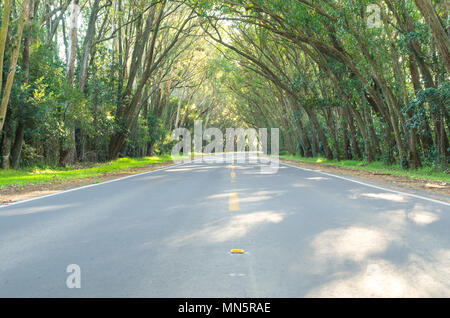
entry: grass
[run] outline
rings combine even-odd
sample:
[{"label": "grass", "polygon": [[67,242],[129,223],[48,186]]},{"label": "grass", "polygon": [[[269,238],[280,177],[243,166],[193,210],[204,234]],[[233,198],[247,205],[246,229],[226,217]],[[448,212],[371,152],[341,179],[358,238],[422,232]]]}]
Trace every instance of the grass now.
[{"label": "grass", "polygon": [[411,178],[421,180],[434,181],[450,183],[450,174],[436,169],[432,167],[425,167],[413,170],[406,170],[396,165],[388,165],[380,161],[369,163],[364,161],[346,160],[339,161],[335,160],[330,160],[323,158],[304,158],[299,156],[283,155],[280,158],[297,161],[308,163],[317,163],[341,167],[378,173]]},{"label": "grass", "polygon": [[73,169],[73,167],[63,168],[32,168],[17,170],[0,170],[0,189],[9,186],[15,186],[22,187],[26,185],[47,184],[56,181],[90,178],[97,178],[93,181],[96,183],[100,182],[100,177],[106,173],[111,173],[123,171],[142,166],[158,163],[168,162],[172,160],[172,157],[168,155],[159,156],[139,158],[123,158],[109,162],[96,164],[90,167]]},{"label": "grass", "polygon": [[[0,170],[0,189],[5,187],[12,186],[22,187],[26,185],[34,185],[51,183],[55,181],[59,181],[89,178],[94,178],[95,183],[101,182],[101,176],[105,174],[129,170],[129,169],[157,163],[168,162],[172,160],[172,156],[167,155],[160,156],[139,158],[123,158],[106,163],[100,163],[89,167],[81,168],[57,168],[53,167],[43,168],[32,168],[17,170]],[[405,170],[395,165],[391,166],[381,162],[368,163],[363,161],[345,160],[341,161],[333,160],[328,160],[324,158],[303,158],[298,156],[286,155],[282,155],[280,158],[308,163],[319,163],[329,165],[366,171],[405,177],[409,177],[414,179],[436,181],[450,183],[450,174],[435,169],[431,167],[426,167],[414,170]]]}]

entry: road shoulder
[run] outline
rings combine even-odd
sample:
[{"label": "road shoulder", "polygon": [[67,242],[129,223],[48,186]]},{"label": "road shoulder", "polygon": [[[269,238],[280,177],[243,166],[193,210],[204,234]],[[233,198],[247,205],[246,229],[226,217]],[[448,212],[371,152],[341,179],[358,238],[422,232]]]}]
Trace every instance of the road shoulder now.
[{"label": "road shoulder", "polygon": [[366,182],[377,186],[397,191],[407,192],[412,194],[426,196],[438,200],[450,203],[450,184],[443,182],[439,182],[426,180],[422,180],[405,177],[396,176],[387,174],[383,174],[366,171],[340,167],[326,164],[314,163],[307,163],[294,160],[280,159],[280,162],[302,168],[316,170],[325,172],[354,179],[358,181]]},{"label": "road shoulder", "polygon": [[135,167],[109,173],[105,173],[99,176],[79,179],[65,180],[58,180],[50,183],[42,184],[30,184],[22,187],[12,186],[8,186],[0,189],[0,205],[7,205],[12,203],[31,199],[60,192],[100,183],[110,181],[137,174],[154,171],[176,165],[173,161],[166,162],[150,164],[145,166]]}]

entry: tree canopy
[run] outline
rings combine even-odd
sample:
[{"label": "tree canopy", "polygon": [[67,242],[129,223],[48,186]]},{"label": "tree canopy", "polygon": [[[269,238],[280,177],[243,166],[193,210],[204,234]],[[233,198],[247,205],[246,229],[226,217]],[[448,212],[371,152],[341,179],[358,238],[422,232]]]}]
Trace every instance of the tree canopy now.
[{"label": "tree canopy", "polygon": [[195,120],[203,120],[205,127],[280,127],[282,149],[290,153],[310,157],[323,156],[329,159],[379,160],[413,169],[429,164],[446,171],[450,156],[449,135],[450,81],[450,20],[448,2],[427,0],[186,0],[3,0],[1,8],[0,51],[0,98],[1,160],[3,168],[40,164],[49,165],[104,161],[124,156],[137,157],[170,152],[172,146],[171,131],[179,127],[193,128]]}]

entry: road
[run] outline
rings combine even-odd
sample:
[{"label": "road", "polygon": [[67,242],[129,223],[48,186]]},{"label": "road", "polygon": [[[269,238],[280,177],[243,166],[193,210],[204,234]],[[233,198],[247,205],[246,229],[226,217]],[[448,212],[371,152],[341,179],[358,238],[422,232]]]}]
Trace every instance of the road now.
[{"label": "road", "polygon": [[[448,203],[395,192],[345,178],[281,164],[277,174],[260,174],[260,163],[214,163],[208,160],[182,164],[162,170],[134,176],[0,208],[0,297],[380,297],[450,297],[450,207]],[[81,288],[67,288],[66,281],[69,275],[66,271],[69,264],[77,264],[81,270]],[[231,249],[244,249],[244,254],[230,254]]]}]

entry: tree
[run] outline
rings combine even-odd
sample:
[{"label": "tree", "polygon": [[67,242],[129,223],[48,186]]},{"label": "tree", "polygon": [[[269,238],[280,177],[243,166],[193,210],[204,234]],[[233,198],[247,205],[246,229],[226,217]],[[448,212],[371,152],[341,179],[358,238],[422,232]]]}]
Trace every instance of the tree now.
[{"label": "tree", "polygon": [[[28,2],[28,0],[23,0],[21,8],[21,12],[19,18],[16,37],[15,47],[12,54],[10,64],[10,72],[7,78],[3,92],[0,107],[0,131],[2,131],[9,101],[14,78],[16,72],[17,62],[19,56],[21,43],[24,24]],[[5,30],[3,30],[3,22],[2,25],[2,29],[0,32],[0,51],[4,51],[3,34],[7,27],[7,19],[5,22]],[[10,4],[8,0],[7,0],[5,4],[6,10],[4,11],[9,11]]]},{"label": "tree", "polygon": [[450,72],[450,42],[449,35],[444,28],[443,24],[433,7],[431,0],[415,0],[415,3],[422,14],[424,18],[431,30],[436,41],[438,47],[442,56],[443,60],[448,72]]}]

